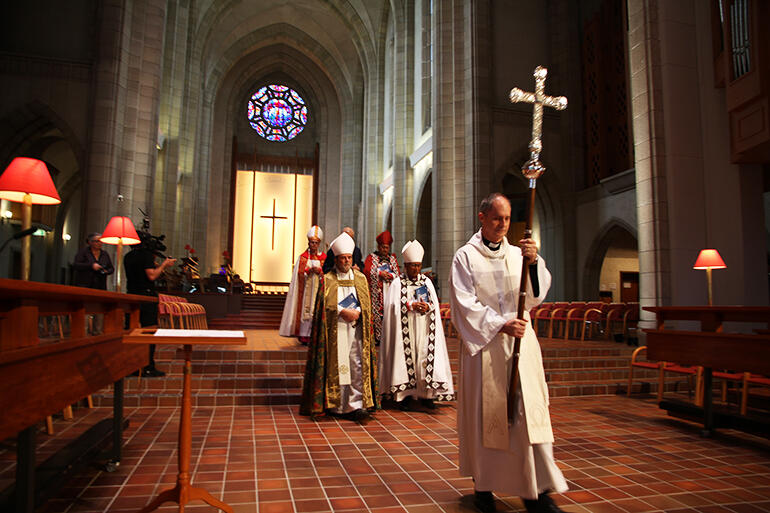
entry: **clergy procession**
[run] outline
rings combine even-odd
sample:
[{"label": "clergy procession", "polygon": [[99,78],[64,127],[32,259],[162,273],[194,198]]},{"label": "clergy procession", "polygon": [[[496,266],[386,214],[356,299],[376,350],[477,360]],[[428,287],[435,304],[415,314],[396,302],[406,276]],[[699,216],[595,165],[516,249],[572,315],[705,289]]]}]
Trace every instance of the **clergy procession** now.
[{"label": "clergy procession", "polygon": [[770,0],[290,0],[35,0],[0,3],[0,481],[0,513],[150,513],[154,511],[252,513],[770,513],[770,30]]},{"label": "clergy procession", "polygon": [[[528,512],[561,512],[548,494],[565,492],[568,486],[554,458],[548,394],[540,347],[528,312],[542,302],[551,286],[551,276],[531,237],[510,245],[507,239],[512,211],[509,200],[498,192],[482,200],[477,217],[482,227],[454,256],[449,284],[452,319],[462,342],[458,423],[460,474],[474,478],[474,505],[482,512],[496,511],[493,490],[522,497]],[[307,234],[308,248],[296,262],[283,313],[280,335],[296,337],[308,347],[300,411],[315,420],[321,415],[331,415],[365,424],[382,404],[390,403],[402,411],[436,409],[436,402],[453,401],[455,396],[453,380],[436,290],[430,278],[421,272],[424,249],[419,240],[406,241],[401,251],[403,274],[397,258],[389,251],[394,239],[388,230],[377,235],[377,251],[367,256],[363,274],[353,264],[355,241],[345,230],[329,244],[329,258],[334,258],[334,266],[322,276],[319,270],[325,255],[318,249],[322,231],[314,225]],[[514,417],[508,417],[508,386],[513,369],[514,338],[522,339],[518,393],[514,398]],[[525,267],[531,278],[526,293],[520,294],[518,269]],[[313,319],[302,331],[290,328],[300,319]],[[524,317],[517,317],[518,301],[523,298],[527,301]],[[310,289],[316,297],[312,302],[305,296]]]}]

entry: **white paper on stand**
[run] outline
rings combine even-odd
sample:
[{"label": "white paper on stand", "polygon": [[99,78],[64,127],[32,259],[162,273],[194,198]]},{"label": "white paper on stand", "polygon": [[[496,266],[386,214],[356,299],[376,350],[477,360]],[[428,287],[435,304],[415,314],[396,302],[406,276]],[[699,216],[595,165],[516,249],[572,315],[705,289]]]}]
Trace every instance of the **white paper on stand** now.
[{"label": "white paper on stand", "polygon": [[245,337],[244,332],[235,330],[200,330],[178,329],[158,329],[153,336],[166,337],[196,337],[219,338],[241,338]]}]

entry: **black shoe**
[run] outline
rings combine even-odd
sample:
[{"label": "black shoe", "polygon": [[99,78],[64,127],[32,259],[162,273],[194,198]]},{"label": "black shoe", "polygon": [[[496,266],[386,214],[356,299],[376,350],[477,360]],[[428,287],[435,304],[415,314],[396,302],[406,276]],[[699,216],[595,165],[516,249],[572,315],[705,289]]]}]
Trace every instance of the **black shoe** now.
[{"label": "black shoe", "polygon": [[427,409],[432,410],[436,409],[436,406],[434,400],[429,398],[422,398],[424,399],[420,399],[420,401],[421,405]]},{"label": "black shoe", "polygon": [[408,396],[401,401],[397,402],[398,408],[403,411],[411,411],[412,396]]},{"label": "black shoe", "polygon": [[478,491],[474,490],[474,500],[473,502],[477,509],[483,513],[492,513],[496,512],[496,507],[493,493],[490,491]]},{"label": "black shoe", "polygon": [[153,366],[147,366],[142,369],[142,377],[162,377],[166,375],[166,373],[157,369]]},{"label": "black shoe", "polygon": [[368,420],[370,416],[369,412],[365,409],[356,409],[348,414],[348,418],[354,422],[363,423]]},{"label": "black shoe", "polygon": [[522,499],[526,509],[529,513],[564,513],[554,502],[547,492],[539,494],[538,499],[536,500]]}]

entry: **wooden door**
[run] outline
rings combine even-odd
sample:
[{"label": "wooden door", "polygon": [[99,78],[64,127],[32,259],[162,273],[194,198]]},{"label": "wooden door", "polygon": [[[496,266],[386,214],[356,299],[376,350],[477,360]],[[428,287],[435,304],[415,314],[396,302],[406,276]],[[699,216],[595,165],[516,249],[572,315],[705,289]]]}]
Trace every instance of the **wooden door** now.
[{"label": "wooden door", "polygon": [[620,302],[639,302],[639,272],[626,272],[620,271]]}]

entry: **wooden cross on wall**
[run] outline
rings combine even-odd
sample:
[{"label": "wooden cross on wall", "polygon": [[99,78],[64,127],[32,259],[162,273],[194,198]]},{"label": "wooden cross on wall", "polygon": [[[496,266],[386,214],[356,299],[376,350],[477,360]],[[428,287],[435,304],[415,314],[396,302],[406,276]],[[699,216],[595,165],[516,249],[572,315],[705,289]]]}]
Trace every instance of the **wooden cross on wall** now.
[{"label": "wooden cross on wall", "polygon": [[259,217],[264,218],[268,218],[272,220],[272,236],[271,249],[274,250],[275,223],[279,219],[289,219],[285,216],[276,216],[276,200],[274,197],[273,202],[273,210],[272,215],[263,215]]}]

